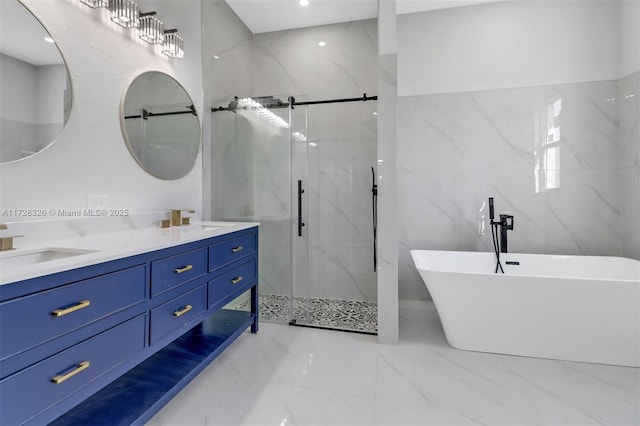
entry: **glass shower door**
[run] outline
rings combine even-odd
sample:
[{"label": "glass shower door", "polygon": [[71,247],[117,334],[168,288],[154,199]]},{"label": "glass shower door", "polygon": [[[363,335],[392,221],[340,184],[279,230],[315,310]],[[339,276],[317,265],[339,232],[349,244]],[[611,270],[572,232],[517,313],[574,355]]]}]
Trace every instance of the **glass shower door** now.
[{"label": "glass shower door", "polygon": [[[295,106],[291,114],[294,183],[292,190],[293,205],[297,205],[299,198],[302,212],[300,220],[305,225],[299,227],[296,218],[292,227],[293,275],[291,301],[295,324],[370,333],[377,332],[377,283],[374,254],[374,201],[372,169],[377,166],[377,126],[376,113],[377,101],[334,103]],[[303,192],[298,196],[299,183]]]},{"label": "glass shower door", "polygon": [[[260,222],[259,296],[261,320],[370,333],[377,332],[377,282],[375,269],[374,230],[375,219],[372,169],[376,167],[377,155],[376,101],[286,106],[288,96],[247,99],[231,99],[215,103],[212,115],[212,212],[215,220]],[[239,302],[238,309],[248,309],[248,296]]]},{"label": "glass shower door", "polygon": [[[278,106],[278,100],[286,104],[287,96],[247,99],[228,99],[213,103],[212,122],[212,147],[211,164],[213,177],[212,194],[212,213],[214,220],[259,222],[259,295],[261,320],[288,323],[290,318],[290,296],[292,285],[291,232],[292,207],[290,194],[291,178],[291,145],[289,123],[289,108]],[[246,309],[248,305],[248,295],[239,301],[238,309]]]}]

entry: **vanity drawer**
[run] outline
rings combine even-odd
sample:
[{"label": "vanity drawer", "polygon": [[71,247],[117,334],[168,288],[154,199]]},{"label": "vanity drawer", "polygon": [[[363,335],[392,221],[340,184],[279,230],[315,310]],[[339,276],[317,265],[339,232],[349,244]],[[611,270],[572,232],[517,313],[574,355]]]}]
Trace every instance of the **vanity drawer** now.
[{"label": "vanity drawer", "polygon": [[195,317],[206,310],[206,286],[202,285],[194,290],[190,291],[167,302],[151,310],[150,325],[150,340],[152,342],[172,331],[176,330],[183,326]]},{"label": "vanity drawer", "polygon": [[209,272],[213,271],[223,266],[255,252],[257,248],[257,233],[252,233],[209,246]]},{"label": "vanity drawer", "polygon": [[206,247],[181,254],[173,256],[152,262],[151,267],[151,297],[155,296],[165,291],[206,274],[206,268],[207,254]]},{"label": "vanity drawer", "polygon": [[146,296],[146,267],[142,265],[63,286],[50,290],[19,298],[0,304],[0,360],[69,332],[130,306],[145,300]]},{"label": "vanity drawer", "polygon": [[214,306],[228,303],[231,295],[243,289],[249,284],[255,280],[257,276],[257,261],[254,259],[213,280],[208,283],[208,307],[210,308]]},{"label": "vanity drawer", "polygon": [[81,343],[4,379],[0,383],[1,406],[0,411],[0,425],[13,425],[20,424],[84,386],[144,348],[145,324],[145,316],[141,315]]}]

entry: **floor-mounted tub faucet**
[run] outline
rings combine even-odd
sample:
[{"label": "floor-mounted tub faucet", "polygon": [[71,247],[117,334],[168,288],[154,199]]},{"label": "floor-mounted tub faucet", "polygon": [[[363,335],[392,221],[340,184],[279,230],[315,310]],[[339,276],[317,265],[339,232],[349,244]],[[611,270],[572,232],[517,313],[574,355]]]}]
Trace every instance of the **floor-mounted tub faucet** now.
[{"label": "floor-mounted tub faucet", "polygon": [[508,253],[507,232],[509,230],[514,230],[514,218],[512,215],[502,214],[500,216],[500,220],[498,223],[500,227],[500,251],[503,253]]}]

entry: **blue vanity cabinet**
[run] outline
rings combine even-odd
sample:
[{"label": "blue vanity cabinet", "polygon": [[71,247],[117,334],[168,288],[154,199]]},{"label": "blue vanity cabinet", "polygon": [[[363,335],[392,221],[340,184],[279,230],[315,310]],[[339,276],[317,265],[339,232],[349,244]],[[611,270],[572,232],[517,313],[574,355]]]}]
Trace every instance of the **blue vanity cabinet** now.
[{"label": "blue vanity cabinet", "polygon": [[[204,368],[249,327],[253,333],[258,331],[257,292],[257,226],[246,229],[112,261],[16,283],[6,284],[0,288],[0,425],[34,424],[86,425],[141,424],[148,420]],[[247,290],[251,292],[251,310],[247,312],[222,309],[224,305]]]}]

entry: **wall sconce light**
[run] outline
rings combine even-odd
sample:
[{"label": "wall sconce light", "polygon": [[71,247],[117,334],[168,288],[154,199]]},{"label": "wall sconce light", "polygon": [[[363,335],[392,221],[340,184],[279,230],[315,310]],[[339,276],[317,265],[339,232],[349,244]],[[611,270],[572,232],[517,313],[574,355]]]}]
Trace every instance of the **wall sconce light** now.
[{"label": "wall sconce light", "polygon": [[153,44],[163,43],[164,39],[164,23],[155,17],[156,12],[149,12],[147,13],[140,13],[140,38],[148,43]]},{"label": "wall sconce light", "polygon": [[182,38],[177,33],[177,29],[164,30],[164,42],[162,50],[162,53],[169,57],[174,58],[182,58],[184,55],[184,42]]},{"label": "wall sconce light", "polygon": [[109,7],[108,6],[109,0],[79,0],[83,3],[93,8]]},{"label": "wall sconce light", "polygon": [[139,8],[137,4],[130,0],[110,0],[109,9],[111,12],[111,20],[124,28],[138,28],[140,23],[139,18]]},{"label": "wall sconce light", "polygon": [[141,13],[138,5],[133,0],[80,0],[80,2],[92,8],[107,8],[110,13],[110,20],[125,28],[136,28],[140,30],[139,38],[150,44],[162,44],[162,53],[167,56],[173,58],[184,58],[184,41],[182,37],[177,34],[177,29],[164,30],[164,23],[155,16],[157,12],[151,12]]}]

